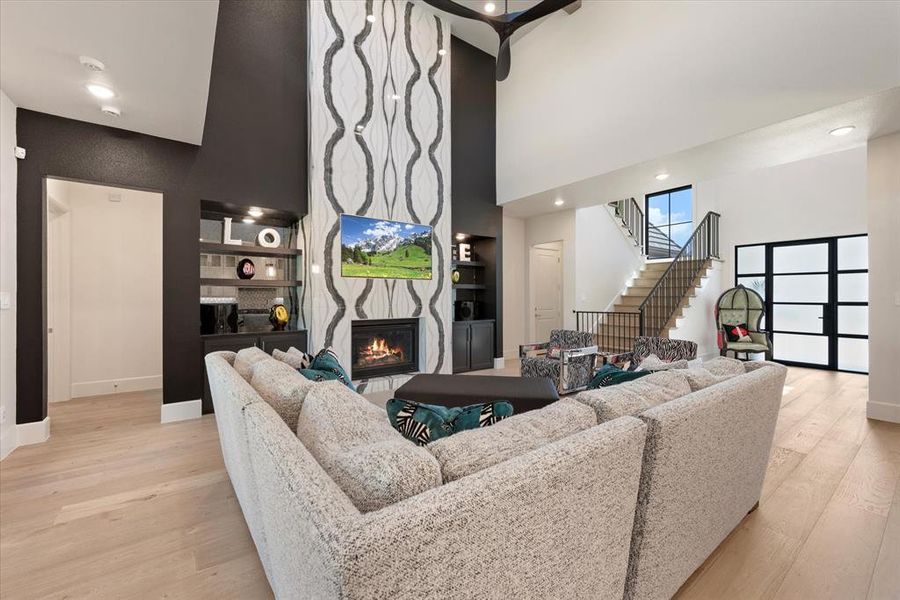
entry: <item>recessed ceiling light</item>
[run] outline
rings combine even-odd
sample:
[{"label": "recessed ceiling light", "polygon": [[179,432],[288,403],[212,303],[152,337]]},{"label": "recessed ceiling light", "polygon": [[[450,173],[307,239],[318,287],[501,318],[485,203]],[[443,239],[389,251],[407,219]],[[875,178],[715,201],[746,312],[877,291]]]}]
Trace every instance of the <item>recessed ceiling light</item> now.
[{"label": "recessed ceiling light", "polygon": [[374,23],[376,19],[374,14],[369,14],[366,16],[366,20],[371,23]]},{"label": "recessed ceiling light", "polygon": [[246,224],[251,224],[255,223],[255,219],[249,217],[245,217],[241,220]]},{"label": "recessed ceiling light", "polygon": [[562,206],[565,202],[563,199],[559,198],[554,201],[554,205],[557,206]]},{"label": "recessed ceiling light", "polygon": [[844,136],[848,134],[855,129],[855,126],[849,125],[848,126],[844,126],[836,128],[830,131],[829,130],[829,134],[835,136]]},{"label": "recessed ceiling light", "polygon": [[487,13],[493,13],[496,9],[496,5],[492,2],[487,2],[484,6],[484,11]]},{"label": "recessed ceiling light", "polygon": [[655,179],[661,181],[665,180],[669,178],[669,174],[667,173],[660,173],[655,176]]},{"label": "recessed ceiling light", "polygon": [[249,215],[256,218],[261,217],[263,214],[263,210],[257,207],[251,207],[248,211],[248,215]]},{"label": "recessed ceiling light", "polygon": [[121,115],[121,111],[117,108],[110,106],[102,106],[101,111],[106,115],[114,117],[118,117]]},{"label": "recessed ceiling light", "polygon": [[110,88],[104,85],[100,84],[93,83],[86,86],[86,87],[89,92],[96,97],[102,99],[109,99],[115,96],[114,91]]},{"label": "recessed ceiling light", "polygon": [[92,57],[86,56],[79,56],[79,63],[87,69],[94,72],[101,72],[105,70],[105,65],[100,61]]},{"label": "recessed ceiling light", "polygon": [[438,54],[442,56],[446,55],[446,49],[442,48],[438,50]]},{"label": "recessed ceiling light", "polygon": [[391,95],[391,99],[395,101],[399,101],[401,98],[400,94],[396,94],[396,93]]},{"label": "recessed ceiling light", "polygon": [[358,134],[363,132],[365,127],[361,124],[357,124],[355,128],[356,133],[358,133]]},{"label": "recessed ceiling light", "polygon": [[465,240],[467,237],[467,235],[463,233],[457,233],[455,236],[456,239],[460,241]]}]

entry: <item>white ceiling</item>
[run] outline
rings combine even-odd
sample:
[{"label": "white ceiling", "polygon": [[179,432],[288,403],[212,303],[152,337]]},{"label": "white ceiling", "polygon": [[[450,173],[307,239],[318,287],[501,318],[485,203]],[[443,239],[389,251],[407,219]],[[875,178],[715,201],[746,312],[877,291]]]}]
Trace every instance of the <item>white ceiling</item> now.
[{"label": "white ceiling", "polygon": [[[140,0],[120,1],[35,1],[3,0],[0,4],[0,86],[18,107],[195,144],[201,144],[205,118],[218,6],[218,1],[165,2]],[[118,97],[105,102],[92,97],[83,86],[92,81],[103,82],[115,88]],[[106,72],[94,74],[80,65],[79,55],[92,56],[106,64]],[[105,103],[121,109],[121,117],[111,117],[101,113],[100,106]]]},{"label": "white ceiling", "polygon": [[503,204],[725,139],[900,87],[900,2],[846,1],[824,2],[585,2],[575,15],[553,14],[514,46],[511,76],[497,86],[497,170],[498,202]]},{"label": "white ceiling", "polygon": [[[423,2],[419,2],[421,6],[447,19],[451,26],[452,34],[472,45],[494,56],[498,54],[499,40],[497,34],[490,25],[480,21],[460,17],[438,10]],[[509,12],[518,12],[539,4],[541,0],[510,0],[507,7]],[[484,12],[483,8],[487,0],[453,0],[458,4],[462,5],[479,12]],[[522,37],[539,25],[542,20],[523,26],[512,37],[513,44]],[[497,7],[493,15],[504,14],[504,0],[492,0]],[[515,55],[514,50],[512,54],[513,66],[515,63]]]},{"label": "white ceiling", "polygon": [[[881,93],[672,154],[532,195],[503,205],[504,215],[523,218],[575,208],[590,206],[630,197],[642,198],[644,194],[714,179],[730,174],[747,172],[861,146],[871,139],[900,131],[900,86]],[[829,134],[829,130],[851,124],[857,128],[841,138]],[[656,181],[655,176],[663,172],[671,174],[665,181]],[[566,203],[558,208],[552,203],[561,197]]]}]

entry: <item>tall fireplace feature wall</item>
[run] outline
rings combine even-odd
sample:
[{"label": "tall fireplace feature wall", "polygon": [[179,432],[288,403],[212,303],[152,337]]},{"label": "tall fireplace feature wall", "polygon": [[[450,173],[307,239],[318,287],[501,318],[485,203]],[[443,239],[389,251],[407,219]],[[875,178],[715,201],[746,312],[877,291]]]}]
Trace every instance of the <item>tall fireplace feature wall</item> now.
[{"label": "tall fireplace feature wall", "polygon": [[[447,22],[413,3],[398,0],[355,2],[325,0],[309,4],[310,212],[302,225],[308,276],[303,316],[309,328],[311,349],[331,346],[345,366],[353,361],[352,321],[388,319],[418,319],[421,372],[451,373],[451,283],[449,279],[451,255],[450,173],[450,28]],[[341,278],[340,269],[340,215],[344,213],[433,226],[432,279],[422,280]],[[403,383],[408,375],[387,377],[368,375],[357,380],[363,390],[391,389]]]}]

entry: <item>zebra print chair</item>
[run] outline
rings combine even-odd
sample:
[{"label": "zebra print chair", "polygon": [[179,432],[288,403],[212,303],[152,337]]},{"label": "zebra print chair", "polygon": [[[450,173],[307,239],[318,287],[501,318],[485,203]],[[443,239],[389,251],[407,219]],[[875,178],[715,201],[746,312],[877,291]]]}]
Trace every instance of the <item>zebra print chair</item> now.
[{"label": "zebra print chair", "polygon": [[521,345],[519,353],[521,362],[520,373],[522,377],[546,377],[552,379],[560,395],[585,389],[593,376],[598,350],[591,333],[569,330],[552,330],[549,342]]},{"label": "zebra print chair", "polygon": [[634,351],[632,357],[633,365],[636,366],[652,353],[665,362],[672,362],[680,360],[692,360],[697,358],[697,344],[691,341],[647,336],[637,336],[634,343]]}]

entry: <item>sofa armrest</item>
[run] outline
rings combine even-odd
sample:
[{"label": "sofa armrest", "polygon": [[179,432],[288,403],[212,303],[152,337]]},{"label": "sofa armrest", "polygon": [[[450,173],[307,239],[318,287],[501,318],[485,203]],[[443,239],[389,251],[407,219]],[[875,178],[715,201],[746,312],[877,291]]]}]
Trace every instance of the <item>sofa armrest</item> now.
[{"label": "sofa armrest", "polygon": [[594,427],[372,513],[362,514],[345,555],[345,597],[362,598],[622,598],[646,428],[639,420],[627,417]]},{"label": "sofa armrest", "polygon": [[780,404],[786,368],[775,369],[756,369],[645,411],[639,417],[648,424],[648,438],[643,467],[626,596],[634,598],[671,598],[683,583],[740,522],[759,499],[767,466]]},{"label": "sofa armrest", "polygon": [[529,352],[534,352],[538,354],[546,354],[549,347],[549,342],[544,342],[540,343],[535,343],[520,345],[519,348],[519,358],[525,358]]},{"label": "sofa armrest", "polygon": [[563,364],[567,364],[571,359],[580,357],[597,355],[599,351],[597,345],[579,348],[560,349],[560,359]]}]

